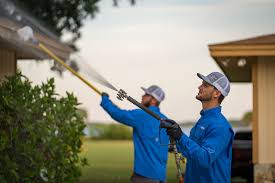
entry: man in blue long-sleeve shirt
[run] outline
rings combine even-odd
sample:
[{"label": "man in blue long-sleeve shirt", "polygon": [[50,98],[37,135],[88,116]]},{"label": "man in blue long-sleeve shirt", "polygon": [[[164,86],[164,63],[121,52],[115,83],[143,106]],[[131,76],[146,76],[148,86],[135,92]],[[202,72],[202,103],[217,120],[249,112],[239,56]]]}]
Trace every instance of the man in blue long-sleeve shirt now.
[{"label": "man in blue long-sleeve shirt", "polygon": [[[166,167],[168,155],[168,147],[161,144],[168,144],[169,138],[164,129],[159,129],[160,122],[142,110],[141,109],[129,110],[123,110],[114,105],[107,95],[103,93],[102,98],[101,105],[106,112],[115,120],[121,123],[133,128],[134,156],[134,166],[133,175],[131,179],[131,183],[158,183],[166,181]],[[142,97],[141,103],[157,114],[162,118],[166,118],[160,111],[159,107],[160,103],[164,100],[165,95],[163,91],[159,86],[153,85],[147,89],[145,88],[141,88],[146,92]]]},{"label": "man in blue long-sleeve shirt", "polygon": [[179,150],[187,159],[187,163],[185,177],[185,183],[230,183],[231,172],[232,144],[234,133],[231,126],[221,112],[221,104],[225,96],[227,96],[230,90],[230,84],[226,76],[218,72],[213,72],[206,76],[198,73],[197,76],[203,80],[202,84],[199,87],[199,92],[196,97],[202,104],[201,117],[191,130],[189,137],[183,133],[177,124],[172,128],[167,130],[168,134],[177,141],[177,146]]}]

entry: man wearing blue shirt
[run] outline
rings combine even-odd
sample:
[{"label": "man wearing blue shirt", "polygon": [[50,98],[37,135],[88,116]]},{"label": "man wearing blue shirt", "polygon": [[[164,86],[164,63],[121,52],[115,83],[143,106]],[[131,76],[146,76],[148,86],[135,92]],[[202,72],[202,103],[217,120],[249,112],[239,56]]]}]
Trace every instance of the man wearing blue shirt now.
[{"label": "man wearing blue shirt", "polygon": [[[158,183],[166,181],[166,167],[168,155],[168,147],[161,144],[168,144],[169,140],[169,136],[167,135],[165,130],[159,128],[160,122],[142,110],[141,109],[129,110],[122,110],[112,103],[107,94],[103,93],[102,98],[101,105],[106,112],[115,120],[121,123],[133,128],[134,156],[134,166],[133,175],[131,178],[131,183]],[[160,111],[159,107],[160,103],[164,100],[165,95],[163,91],[159,86],[153,85],[147,89],[142,87],[145,93],[142,97],[142,104],[147,107],[162,118],[166,118]]]},{"label": "man wearing blue shirt", "polygon": [[177,124],[172,128],[167,130],[168,134],[177,141],[177,146],[179,150],[187,159],[185,178],[185,183],[230,183],[231,171],[232,148],[232,144],[234,136],[234,133],[231,126],[221,112],[221,104],[225,96],[227,96],[230,90],[230,84],[226,76],[218,72],[213,72],[206,76],[198,73],[198,77],[202,79],[202,84],[198,87],[199,91],[196,97],[202,104],[201,116],[195,125],[191,130],[190,137],[183,133]]}]

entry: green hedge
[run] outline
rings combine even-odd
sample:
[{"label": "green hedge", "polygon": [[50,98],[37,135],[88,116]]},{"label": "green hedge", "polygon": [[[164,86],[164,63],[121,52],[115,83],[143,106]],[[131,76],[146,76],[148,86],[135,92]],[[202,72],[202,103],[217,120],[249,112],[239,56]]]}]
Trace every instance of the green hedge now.
[{"label": "green hedge", "polygon": [[132,130],[131,128],[124,125],[118,124],[91,124],[90,126],[89,124],[90,137],[93,139],[119,140],[127,140],[132,139]]},{"label": "green hedge", "polygon": [[80,167],[87,164],[86,158],[80,158],[79,154],[82,143],[81,140],[85,126],[82,114],[78,112],[77,108],[78,104],[77,99],[73,94],[67,93],[67,97],[61,97],[55,93],[54,79],[51,79],[39,86],[33,86],[27,78],[20,74],[14,76],[8,77],[0,83],[0,182],[14,183],[37,182],[52,182],[56,183],[67,182],[77,182],[81,174]]}]

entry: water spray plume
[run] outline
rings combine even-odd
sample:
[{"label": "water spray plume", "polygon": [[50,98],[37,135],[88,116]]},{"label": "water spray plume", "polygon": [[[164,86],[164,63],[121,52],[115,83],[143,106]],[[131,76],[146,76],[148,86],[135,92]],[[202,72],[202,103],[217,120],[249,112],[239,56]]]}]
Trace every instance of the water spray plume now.
[{"label": "water spray plume", "polygon": [[77,54],[73,54],[69,56],[71,57],[70,58],[68,64],[69,65],[73,68],[77,67],[76,68],[75,70],[79,70],[83,75],[98,83],[115,91],[118,91],[116,87],[115,87],[94,68],[92,67],[87,63],[90,63],[79,55]]},{"label": "water spray plume", "polygon": [[[91,79],[98,83],[99,83],[115,91],[118,91],[112,84],[107,81],[107,80],[88,64],[87,63],[85,60],[78,55],[76,54],[72,54],[67,65],[73,69],[74,69],[74,71],[78,72],[79,68],[82,72],[82,73],[89,77]],[[32,28],[28,26],[26,26],[16,31],[22,41],[30,41],[34,44],[39,46],[39,42],[38,41],[34,36],[34,34]],[[77,64],[76,61],[79,61]],[[45,47],[44,44],[43,47]]]},{"label": "water spray plume", "polygon": [[36,44],[39,48],[56,61],[62,65],[68,70],[82,81],[98,94],[101,95],[101,92],[94,86],[84,78],[81,76],[74,70],[70,67],[62,60],[50,51],[46,46],[41,43],[35,38],[33,34],[33,30],[28,26],[26,26],[22,28],[17,30],[17,33],[22,40],[25,41],[30,41],[34,44]]},{"label": "water spray plume", "polygon": [[[14,3],[8,0],[0,0],[0,9],[7,19],[4,20],[12,23],[8,27],[9,31],[0,32],[0,38],[5,39],[15,47],[23,51],[30,52],[35,55],[39,58],[45,58],[45,53],[51,57],[58,57],[51,52],[51,51],[34,36],[34,32],[32,28],[46,36],[56,40],[60,39],[57,35],[50,31],[41,23],[27,13],[24,9],[20,8]],[[89,79],[113,90],[118,91],[114,86],[92,67],[88,64],[89,63],[74,52],[67,61],[66,59],[66,64],[72,69],[76,72]],[[54,58],[55,62],[52,68],[61,72],[65,66],[59,62]],[[32,44],[39,48],[43,53],[35,49],[29,49],[29,46],[25,45],[27,41]],[[19,25],[29,25],[22,28],[18,30]],[[0,16],[0,22],[2,20]]]}]

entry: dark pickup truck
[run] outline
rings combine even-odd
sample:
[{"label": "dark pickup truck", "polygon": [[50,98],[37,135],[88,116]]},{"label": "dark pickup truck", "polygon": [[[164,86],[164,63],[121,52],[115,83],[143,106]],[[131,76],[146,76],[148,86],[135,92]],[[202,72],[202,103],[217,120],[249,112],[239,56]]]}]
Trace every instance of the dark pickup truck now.
[{"label": "dark pickup truck", "polygon": [[252,131],[250,130],[241,130],[236,132],[235,131],[235,135],[232,148],[232,169],[231,173],[232,177],[241,177],[246,179],[248,183],[253,182],[253,172],[252,153]]}]

